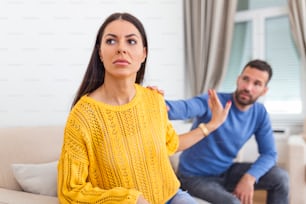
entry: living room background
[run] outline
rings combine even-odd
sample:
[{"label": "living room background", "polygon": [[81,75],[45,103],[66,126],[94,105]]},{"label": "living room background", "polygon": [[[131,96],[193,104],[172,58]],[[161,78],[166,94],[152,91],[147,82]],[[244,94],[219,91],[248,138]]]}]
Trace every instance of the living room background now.
[{"label": "living room background", "polygon": [[158,0],[154,1],[146,0],[127,0],[123,1],[97,0],[93,1],[77,0],[34,0],[30,1],[22,0],[1,0],[0,5],[0,90],[1,94],[0,107],[0,127],[15,126],[28,126],[61,125],[65,123],[73,99],[88,64],[96,34],[101,22],[110,14],[114,12],[129,12],[135,15],[142,21],[147,32],[149,44],[149,51],[147,71],[145,78],[144,85],[156,85],[165,91],[167,98],[175,99],[184,97],[183,31],[182,0]]}]

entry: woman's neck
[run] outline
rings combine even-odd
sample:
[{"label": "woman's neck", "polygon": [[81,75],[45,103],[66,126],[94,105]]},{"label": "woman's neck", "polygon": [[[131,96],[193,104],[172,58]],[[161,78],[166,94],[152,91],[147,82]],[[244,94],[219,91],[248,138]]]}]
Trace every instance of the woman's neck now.
[{"label": "woman's neck", "polygon": [[104,83],[97,89],[89,95],[90,97],[94,98],[94,99],[110,105],[123,105],[129,103],[134,97],[136,93],[136,89],[134,85],[129,83],[128,85],[123,83],[118,83],[114,84],[110,83]]}]

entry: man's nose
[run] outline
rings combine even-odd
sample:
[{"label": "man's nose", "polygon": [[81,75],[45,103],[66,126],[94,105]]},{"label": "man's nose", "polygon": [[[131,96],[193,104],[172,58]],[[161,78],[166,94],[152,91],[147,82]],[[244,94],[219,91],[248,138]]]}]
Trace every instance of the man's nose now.
[{"label": "man's nose", "polygon": [[244,88],[246,88],[244,89],[250,91],[252,89],[253,85],[252,83],[246,83]]}]

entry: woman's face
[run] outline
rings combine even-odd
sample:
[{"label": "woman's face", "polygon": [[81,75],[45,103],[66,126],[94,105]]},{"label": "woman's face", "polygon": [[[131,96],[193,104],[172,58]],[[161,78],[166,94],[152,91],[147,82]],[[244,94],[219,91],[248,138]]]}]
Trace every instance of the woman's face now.
[{"label": "woman's face", "polygon": [[105,77],[112,77],[117,79],[121,79],[132,78],[135,82],[137,72],[140,68],[141,64],[145,60],[146,56],[146,49],[143,45],[141,35],[137,28],[131,23],[121,19],[119,19],[114,21],[107,25],[102,36],[99,54],[105,68]]}]

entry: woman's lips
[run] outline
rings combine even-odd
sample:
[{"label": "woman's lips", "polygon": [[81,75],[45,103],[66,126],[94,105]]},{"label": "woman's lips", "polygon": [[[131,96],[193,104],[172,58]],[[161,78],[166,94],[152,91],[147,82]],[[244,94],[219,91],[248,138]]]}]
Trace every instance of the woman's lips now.
[{"label": "woman's lips", "polygon": [[126,65],[131,64],[126,60],[119,59],[121,60],[116,60],[115,59],[114,64],[119,65]]}]

